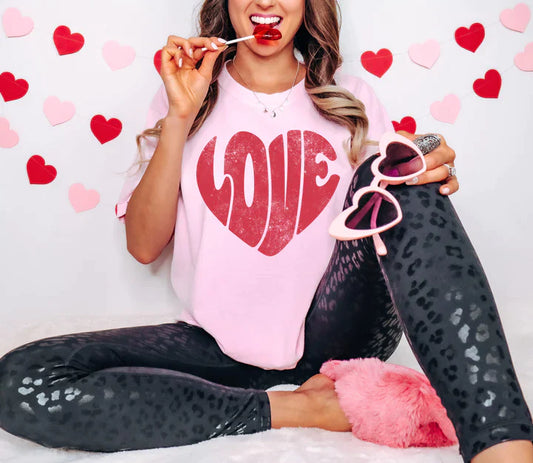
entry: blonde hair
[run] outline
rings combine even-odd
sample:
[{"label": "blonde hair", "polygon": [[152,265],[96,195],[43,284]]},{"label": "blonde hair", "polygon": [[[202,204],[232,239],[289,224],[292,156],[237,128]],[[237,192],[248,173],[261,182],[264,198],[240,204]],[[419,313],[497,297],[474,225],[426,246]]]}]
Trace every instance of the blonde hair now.
[{"label": "blonde hair", "polygon": [[[340,26],[340,14],[337,0],[305,0],[304,22],[294,38],[294,46],[301,54],[306,67],[305,88],[316,108],[323,117],[347,128],[350,134],[346,147],[349,159],[354,165],[359,161],[361,152],[367,143],[368,123],[364,104],[346,89],[337,85],[334,78],[335,73],[342,63],[339,44]],[[229,19],[227,0],[205,0],[200,10],[199,19],[199,36],[211,36],[222,37],[229,40],[237,37]],[[225,62],[233,58],[237,52],[234,46],[222,52],[215,64],[211,83],[206,96],[188,135],[193,136],[200,128],[215,106],[218,96],[218,86],[217,79]],[[136,137],[137,145],[142,159],[141,143],[150,137],[159,138],[163,120],[159,120],[153,128],[147,129]]]}]

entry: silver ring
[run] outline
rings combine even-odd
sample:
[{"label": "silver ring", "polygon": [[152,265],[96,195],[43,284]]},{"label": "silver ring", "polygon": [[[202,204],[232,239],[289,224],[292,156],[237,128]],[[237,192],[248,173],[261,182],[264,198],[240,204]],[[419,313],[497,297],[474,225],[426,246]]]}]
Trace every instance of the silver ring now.
[{"label": "silver ring", "polygon": [[440,137],[436,134],[427,134],[417,138],[412,141],[420,150],[424,155],[437,148],[441,143]]},{"label": "silver ring", "polygon": [[448,176],[451,177],[456,176],[456,168],[455,166],[451,166],[447,164],[443,164],[444,166],[448,168]]}]

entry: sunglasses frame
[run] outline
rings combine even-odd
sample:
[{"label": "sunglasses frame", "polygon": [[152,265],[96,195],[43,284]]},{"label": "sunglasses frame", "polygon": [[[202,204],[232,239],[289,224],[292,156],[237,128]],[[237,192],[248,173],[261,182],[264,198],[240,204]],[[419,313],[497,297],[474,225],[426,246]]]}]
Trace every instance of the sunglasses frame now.
[{"label": "sunglasses frame", "polygon": [[[343,211],[334,219],[329,228],[329,234],[339,240],[344,241],[364,238],[372,235],[378,255],[386,255],[387,250],[379,234],[391,228],[400,222],[403,217],[400,204],[392,194],[384,188],[390,184],[395,185],[403,183],[425,172],[427,168],[423,153],[412,141],[394,132],[386,132],[379,140],[379,156],[372,162],[371,167],[374,177],[370,185],[357,190],[352,199],[352,205]],[[380,203],[385,197],[396,209],[398,217],[383,226],[366,229],[354,229],[346,226],[346,222],[350,215],[359,209],[359,203],[364,194],[375,193],[381,195]],[[389,176],[382,173],[379,169],[380,165],[386,160],[389,147],[394,144],[400,144],[415,152],[421,163],[421,168],[414,172],[407,175],[395,176]],[[381,204],[372,205],[372,220],[374,222]]]}]

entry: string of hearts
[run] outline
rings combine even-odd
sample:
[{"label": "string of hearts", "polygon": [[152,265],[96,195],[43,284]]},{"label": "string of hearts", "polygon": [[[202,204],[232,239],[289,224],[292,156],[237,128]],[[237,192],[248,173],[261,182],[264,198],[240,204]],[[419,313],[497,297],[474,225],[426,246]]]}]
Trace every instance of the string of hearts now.
[{"label": "string of hearts", "polygon": [[[152,60],[156,70],[160,72],[161,60],[161,49],[151,58],[136,54],[132,47],[120,45],[117,41],[109,41],[104,44],[102,51],[104,59],[113,72],[122,69],[132,64],[136,56]],[[60,56],[79,52],[86,43],[82,33],[72,33],[69,27],[62,25],[56,28],[53,34],[54,44]],[[23,16],[17,8],[9,8],[3,13],[2,22],[7,37],[21,37],[29,34],[33,29],[33,19]],[[361,55],[361,62],[364,69],[380,78],[389,70],[393,63],[393,54],[389,49],[383,48],[376,53],[368,50]],[[106,119],[102,114],[92,116],[90,124],[91,131],[102,145],[118,137],[122,130],[122,122],[115,118]],[[415,44],[409,47],[408,54],[413,62],[428,69],[432,68],[440,56],[440,43],[433,39],[421,44]],[[75,114],[75,106],[69,102],[61,102],[56,96],[50,96],[45,101],[43,107],[44,114],[53,126],[69,121]],[[506,28],[519,32],[524,32],[530,20],[531,10],[527,4],[521,3],[512,8],[501,11],[500,20]],[[459,27],[455,33],[455,40],[462,48],[475,53],[485,39],[485,27],[479,23],[475,23],[468,27]],[[5,102],[21,99],[28,91],[29,85],[25,79],[17,79],[11,72],[3,72],[0,76],[0,90]],[[55,179],[57,172],[55,168],[46,164],[41,156],[35,155],[30,158],[27,164],[28,177],[31,184],[48,184]],[[433,103],[430,110],[432,116],[441,122],[454,123],[459,113],[461,105],[460,99],[455,95],[447,95],[444,100]],[[502,83],[501,73],[494,69],[487,71],[484,77],[476,80],[473,85],[474,93],[483,98],[498,98]],[[10,148],[19,143],[18,135],[14,130],[10,130],[8,120],[0,117],[0,147]],[[79,207],[74,206],[75,210],[80,211],[95,201],[98,194],[95,190],[85,190],[82,184],[74,184],[69,191],[69,197],[82,198],[93,198],[86,205],[79,205],[84,201],[74,201]],[[517,54],[514,60],[515,66],[524,71],[533,71],[533,42],[526,45],[524,52]],[[406,116],[399,122],[393,121],[396,130],[402,129],[414,133],[416,129],[416,121],[410,116]]]}]

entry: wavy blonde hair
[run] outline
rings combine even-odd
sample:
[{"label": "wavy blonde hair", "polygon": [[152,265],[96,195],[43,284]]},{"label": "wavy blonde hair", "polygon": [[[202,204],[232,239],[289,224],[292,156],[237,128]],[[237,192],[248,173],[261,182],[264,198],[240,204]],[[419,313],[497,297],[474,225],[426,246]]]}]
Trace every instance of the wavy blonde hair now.
[{"label": "wavy blonde hair", "polygon": [[[342,63],[339,44],[340,28],[340,11],[337,0],[305,0],[304,20],[294,39],[295,48],[301,53],[306,68],[305,87],[314,105],[322,116],[347,128],[350,134],[346,147],[349,159],[354,165],[358,162],[363,148],[367,144],[368,122],[364,104],[348,91],[335,83],[334,74]],[[237,37],[231,23],[228,10],[228,0],[205,0],[199,12],[199,36],[210,37],[208,36],[222,37],[229,40]],[[189,138],[198,131],[215,106],[219,92],[217,80],[225,62],[236,55],[236,47],[230,47],[220,54],[215,64],[211,83],[206,96],[189,133]],[[159,120],[153,128],[147,129],[136,137],[137,146],[142,157],[141,143],[150,137],[159,138],[163,120]]]}]

